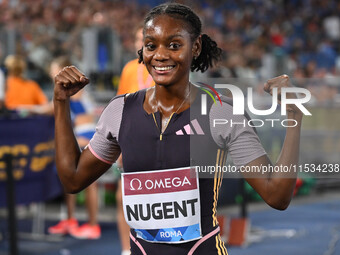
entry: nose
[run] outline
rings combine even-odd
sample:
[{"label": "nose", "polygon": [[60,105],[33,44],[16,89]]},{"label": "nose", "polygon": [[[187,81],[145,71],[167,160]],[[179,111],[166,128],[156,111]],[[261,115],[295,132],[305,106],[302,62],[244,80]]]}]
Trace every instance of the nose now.
[{"label": "nose", "polygon": [[156,51],[154,55],[154,59],[158,61],[163,61],[169,59],[169,56],[168,51],[166,47],[161,45],[162,46],[157,47]]}]

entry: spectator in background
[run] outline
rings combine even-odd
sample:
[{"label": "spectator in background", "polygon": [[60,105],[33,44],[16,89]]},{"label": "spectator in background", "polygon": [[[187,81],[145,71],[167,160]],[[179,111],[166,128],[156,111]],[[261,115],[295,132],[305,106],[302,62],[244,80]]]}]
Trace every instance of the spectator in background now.
[{"label": "spectator in background", "polygon": [[[133,93],[139,90],[148,88],[154,85],[154,83],[151,77],[143,64],[138,63],[138,59],[130,60],[124,67],[122,71],[118,88],[117,95],[129,93]],[[136,30],[135,37],[135,46],[136,52],[142,48],[143,44],[143,27],[139,26]]]},{"label": "spectator in background", "polygon": [[[146,68],[144,64],[138,62],[137,57],[136,59],[129,61],[124,67],[122,71],[118,88],[117,95],[125,94],[129,93],[133,93],[139,90],[148,88],[154,86],[154,82],[152,78]],[[122,255],[126,255],[130,254],[130,236],[129,238],[130,229],[125,220],[124,215],[122,203],[122,198],[121,181],[119,180],[116,194],[117,206],[117,220],[120,238],[122,249]],[[139,25],[136,29],[135,36],[135,40],[134,44],[136,53],[136,55],[138,50],[142,49],[143,45],[143,25]],[[122,156],[120,156],[117,161],[118,166],[122,169]]]},{"label": "spectator in background", "polygon": [[26,69],[26,63],[24,59],[20,56],[16,55],[8,55],[5,60],[5,66],[8,71],[8,77],[6,83],[5,104],[7,108],[12,109],[29,109],[37,105],[41,105],[45,104],[49,101],[40,87],[35,81],[29,80],[24,78],[24,74]]},{"label": "spectator in background", "polygon": [[[87,223],[83,224],[82,226],[78,226],[78,222],[74,215],[75,207],[75,200],[76,196],[73,194],[65,194],[67,209],[67,219],[62,220],[56,225],[49,228],[48,231],[51,234],[69,234],[74,237],[80,239],[98,239],[101,235],[101,230],[97,221],[98,205],[98,194],[97,183],[93,183],[85,189],[85,195],[87,211],[89,219]],[[79,146],[83,148],[88,144],[95,131],[94,117],[90,112],[87,106],[89,100],[84,91],[81,91],[70,98],[70,102],[71,112],[74,125],[74,129]],[[50,68],[50,75],[53,79],[63,67],[72,65],[70,61],[67,57],[61,56],[52,61]],[[39,113],[44,113],[53,112],[53,105],[51,102],[49,105],[40,107],[40,110],[35,111]]]}]

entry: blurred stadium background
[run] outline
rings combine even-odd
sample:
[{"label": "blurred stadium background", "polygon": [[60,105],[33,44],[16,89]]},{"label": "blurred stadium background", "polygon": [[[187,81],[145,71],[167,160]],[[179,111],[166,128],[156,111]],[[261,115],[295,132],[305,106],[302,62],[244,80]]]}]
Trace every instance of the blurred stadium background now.
[{"label": "blurred stadium background", "polygon": [[[312,92],[312,100],[306,105],[313,115],[304,119],[301,143],[300,164],[340,164],[340,150],[340,24],[340,2],[333,0],[238,0],[221,1],[215,0],[184,1],[177,1],[191,6],[199,15],[203,23],[204,32],[210,35],[224,51],[223,59],[217,67],[203,74],[192,74],[192,80],[206,82],[210,84],[223,83],[233,83],[244,89],[251,86],[256,92],[256,106],[264,108],[271,104],[270,99],[262,90],[263,83],[269,78],[285,73],[290,76],[294,85],[306,88]],[[52,84],[48,75],[48,67],[51,60],[61,54],[70,56],[74,64],[91,77],[91,84],[88,89],[93,98],[97,116],[116,92],[122,67],[130,60],[136,57],[134,49],[134,33],[136,25],[140,24],[150,8],[165,1],[155,0],[122,1],[118,0],[0,0],[0,66],[5,71],[3,61],[9,54],[19,54],[25,57],[28,64],[27,77],[37,82],[51,100],[52,94]],[[310,226],[317,221],[321,224],[319,229],[323,235],[319,240],[325,239],[323,243],[313,248],[311,237],[302,231],[317,232],[318,228],[301,227],[299,234],[293,235],[305,238],[290,250],[288,241],[276,238],[270,245],[259,247],[259,243],[241,249],[231,248],[229,254],[283,254],[285,247],[293,254],[340,254],[340,248],[337,244],[339,234],[340,210],[340,202],[338,194],[340,185],[339,173],[327,171],[323,173],[308,173],[300,175],[292,208],[287,211],[288,218],[283,221],[280,226],[275,225],[285,213],[275,213],[274,224],[267,223],[261,227],[288,228],[299,228],[299,223],[289,224],[290,220],[296,218],[295,211],[302,222],[306,219],[309,212],[317,209],[319,213],[310,217]],[[249,217],[261,226],[262,219],[270,219],[268,209],[249,186],[242,190],[237,182],[222,186],[220,206],[225,215],[239,215],[238,209],[247,196]],[[115,216],[113,216],[115,207],[113,174],[109,173],[102,178],[101,193],[101,222],[112,236],[101,238],[99,246],[103,247],[97,254],[119,254],[119,245],[117,232],[113,232]],[[21,254],[80,254],[85,251],[74,248],[80,244],[68,237],[63,244],[36,242],[47,249],[28,244],[21,248]],[[265,148],[273,160],[277,157],[283,141],[284,129],[278,127],[257,129]],[[45,218],[47,225],[57,221],[59,214],[60,197],[46,201]],[[8,254],[6,214],[5,209],[0,209],[0,254]],[[19,228],[31,231],[32,208],[25,208],[23,218],[28,220],[19,224]],[[78,202],[81,206],[84,202],[83,194],[78,194]],[[47,244],[54,248],[48,252]],[[266,211],[262,216],[258,211]],[[107,246],[106,242],[116,247]],[[323,221],[332,219],[331,223]],[[312,208],[314,202],[316,207]]]}]

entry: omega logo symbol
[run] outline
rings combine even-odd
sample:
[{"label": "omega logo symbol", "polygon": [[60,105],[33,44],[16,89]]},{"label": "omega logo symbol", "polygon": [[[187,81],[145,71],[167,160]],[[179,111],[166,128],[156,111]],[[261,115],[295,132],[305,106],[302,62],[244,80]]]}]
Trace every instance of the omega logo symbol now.
[{"label": "omega logo symbol", "polygon": [[133,185],[133,183],[137,183],[137,185],[134,185],[138,187],[137,190],[141,190],[142,189],[142,185],[141,181],[137,178],[133,178],[130,182],[130,190],[136,190],[136,189]]}]

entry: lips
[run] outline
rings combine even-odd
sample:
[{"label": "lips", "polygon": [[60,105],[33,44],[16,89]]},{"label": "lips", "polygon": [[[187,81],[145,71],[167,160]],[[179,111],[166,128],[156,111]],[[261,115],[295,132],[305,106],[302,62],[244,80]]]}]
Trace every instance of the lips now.
[{"label": "lips", "polygon": [[171,66],[154,66],[154,69],[157,71],[168,71],[174,68],[176,66],[173,65]]}]

